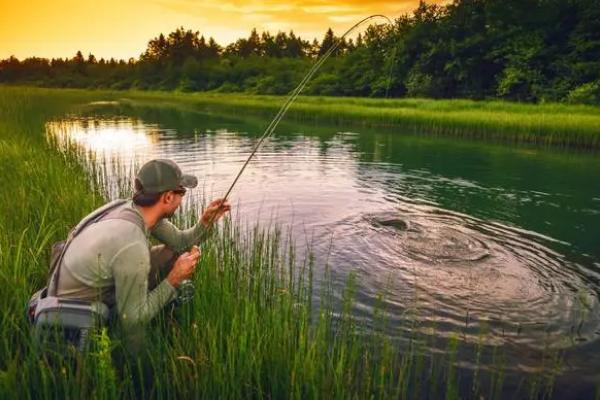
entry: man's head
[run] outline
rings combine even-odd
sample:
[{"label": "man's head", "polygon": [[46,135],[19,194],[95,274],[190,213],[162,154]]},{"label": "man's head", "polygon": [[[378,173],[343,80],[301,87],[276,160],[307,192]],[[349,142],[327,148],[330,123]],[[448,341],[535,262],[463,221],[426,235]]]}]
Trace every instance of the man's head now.
[{"label": "man's head", "polygon": [[136,176],[135,181],[135,192],[133,198],[135,204],[142,207],[156,207],[160,210],[164,217],[171,217],[179,206],[187,188],[193,188],[197,186],[197,180],[195,176],[183,174],[175,162],[165,159],[156,159],[148,162],[141,167]]}]

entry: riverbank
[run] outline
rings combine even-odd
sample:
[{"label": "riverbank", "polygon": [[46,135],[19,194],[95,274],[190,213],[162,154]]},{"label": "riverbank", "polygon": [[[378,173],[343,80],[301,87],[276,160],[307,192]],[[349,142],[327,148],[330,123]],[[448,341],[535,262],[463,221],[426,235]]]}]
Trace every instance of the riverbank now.
[{"label": "riverbank", "polygon": [[[358,126],[396,128],[399,134],[418,134],[469,138],[487,141],[510,143],[526,143],[571,148],[600,149],[600,107],[559,104],[527,104],[493,101],[402,99],[374,99],[300,96],[289,110],[286,118],[317,123],[349,124]],[[190,109],[197,108],[227,110],[237,114],[240,110],[265,115],[275,115],[286,98],[279,96],[255,96],[227,94],[196,93],[192,94],[136,91],[122,92],[120,97],[136,101],[167,104]]]},{"label": "riverbank", "polygon": [[[80,369],[75,368],[61,355],[51,363],[38,357],[30,341],[28,327],[23,317],[24,306],[31,293],[43,285],[47,272],[49,244],[64,238],[69,228],[94,207],[105,201],[102,184],[92,178],[96,175],[85,169],[76,150],[60,154],[44,138],[44,123],[50,118],[76,111],[80,105],[93,101],[117,99],[131,93],[131,98],[142,99],[137,93],[3,88],[0,93],[0,184],[4,188],[0,193],[0,284],[9,289],[0,293],[3,309],[0,325],[0,398],[107,398],[139,396],[145,398],[353,398],[458,398],[460,393],[491,398],[515,393],[502,391],[506,375],[502,349],[486,343],[485,331],[481,331],[481,339],[468,350],[459,339],[460,332],[445,342],[437,353],[429,351],[442,341],[432,332],[419,332],[419,326],[407,327],[413,333],[402,347],[385,336],[385,310],[377,309],[370,330],[351,315],[355,281],[350,281],[345,292],[336,294],[344,301],[335,307],[326,276],[320,283],[321,301],[318,310],[312,302],[313,279],[310,259],[300,265],[303,269],[295,270],[286,236],[277,231],[266,231],[256,228],[250,238],[240,239],[242,227],[235,221],[226,225],[211,242],[205,244],[202,263],[195,278],[197,289],[194,301],[175,313],[174,321],[167,314],[151,325],[150,375],[140,381],[131,379],[137,372],[137,364],[113,362],[113,354],[123,350],[120,337],[94,336],[92,349],[80,359]],[[552,381],[561,370],[559,355],[548,351],[531,380],[521,382],[521,394],[535,398],[553,393]],[[469,378],[462,377],[457,365],[467,353],[476,355]],[[483,353],[494,360],[496,368],[480,369],[478,362]],[[195,220],[194,214],[183,214],[180,223],[190,226]],[[160,94],[146,98],[157,103]],[[416,303],[412,314],[420,312]]]},{"label": "riverbank", "polygon": [[[380,99],[300,96],[289,110],[285,118],[316,123],[340,124],[373,127],[397,128],[399,134],[429,135],[468,138],[491,142],[510,143],[530,143],[538,145],[596,150],[600,149],[600,107],[554,103],[542,104],[532,104],[495,101],[406,99]],[[145,103],[183,108],[189,111],[198,110],[236,113],[243,112],[269,116],[275,115],[285,100],[284,96],[265,96],[215,93],[192,93],[145,91],[103,91],[68,89],[67,92],[91,97]],[[61,89],[31,89],[31,91],[51,92],[61,93]],[[21,90],[7,87],[3,90]]]}]

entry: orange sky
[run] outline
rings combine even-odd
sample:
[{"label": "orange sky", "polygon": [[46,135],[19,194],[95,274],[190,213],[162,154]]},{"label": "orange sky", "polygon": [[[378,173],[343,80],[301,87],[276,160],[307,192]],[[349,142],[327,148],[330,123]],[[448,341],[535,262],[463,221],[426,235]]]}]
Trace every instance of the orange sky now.
[{"label": "orange sky", "polygon": [[273,32],[292,29],[306,39],[321,38],[327,27],[332,27],[336,33],[340,33],[362,18],[371,14],[385,14],[392,18],[413,11],[419,0],[378,0],[374,1],[352,0],[292,0],[285,2],[278,0],[250,1],[236,0],[41,0],[18,1],[0,0],[0,59],[13,55],[22,58],[30,56],[53,57],[71,57],[79,49],[86,55],[90,52],[98,57],[137,58],[145,48],[148,40],[162,32],[167,33],[179,26],[199,31],[206,36],[213,36],[220,44],[225,45],[238,38],[247,36],[252,27]]}]

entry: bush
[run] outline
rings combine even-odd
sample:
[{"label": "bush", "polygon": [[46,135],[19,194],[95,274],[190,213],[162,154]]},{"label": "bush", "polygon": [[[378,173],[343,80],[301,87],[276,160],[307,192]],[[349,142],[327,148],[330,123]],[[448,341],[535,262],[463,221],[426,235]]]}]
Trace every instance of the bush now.
[{"label": "bush", "polygon": [[409,72],[405,85],[407,90],[407,97],[431,97],[435,98],[440,97],[439,87],[436,85],[432,76],[421,72],[417,69],[414,69]]},{"label": "bush", "polygon": [[125,90],[130,88],[131,86],[131,84],[129,82],[125,81],[118,81],[110,85],[110,89],[117,90]]},{"label": "bush", "polygon": [[198,86],[194,80],[188,77],[185,77],[181,78],[177,86],[177,90],[184,92],[190,92],[198,90]]},{"label": "bush", "polygon": [[313,78],[313,79],[308,85],[306,92],[309,94],[331,96],[339,95],[340,90],[339,79],[336,74],[330,73],[322,73]]},{"label": "bush", "polygon": [[539,98],[538,93],[541,86],[539,82],[542,80],[541,73],[535,69],[515,67],[507,67],[501,74],[498,80],[497,95],[507,100],[520,101],[535,101]]},{"label": "bush", "polygon": [[591,82],[581,85],[570,91],[567,97],[567,101],[570,103],[595,105],[600,104],[600,81],[594,81],[596,82]]},{"label": "bush", "polygon": [[238,85],[234,83],[230,82],[225,82],[214,91],[219,92],[229,93],[238,92],[242,91],[242,88]]},{"label": "bush", "polygon": [[262,94],[283,95],[290,92],[293,88],[291,83],[289,79],[283,79],[278,76],[265,76],[258,80],[255,87],[256,93]]}]

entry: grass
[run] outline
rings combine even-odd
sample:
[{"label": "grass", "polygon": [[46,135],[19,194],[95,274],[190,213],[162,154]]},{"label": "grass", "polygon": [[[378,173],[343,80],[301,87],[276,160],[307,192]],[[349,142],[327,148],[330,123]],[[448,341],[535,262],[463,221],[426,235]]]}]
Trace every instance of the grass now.
[{"label": "grass", "polygon": [[[287,118],[317,123],[329,123],[360,126],[395,128],[401,133],[470,138],[487,141],[511,143],[526,143],[571,148],[600,149],[600,107],[594,106],[562,104],[558,103],[532,104],[496,101],[409,99],[374,99],[364,98],[300,96],[288,111]],[[117,92],[80,90],[84,93],[95,93],[98,98],[127,100],[151,104],[155,106],[166,105],[193,110],[211,110],[236,114],[240,111],[273,117],[284,102],[284,97],[213,93],[192,93],[145,91],[127,91]]]},{"label": "grass", "polygon": [[[456,398],[460,396],[494,398],[505,396],[503,360],[487,368],[478,368],[475,378],[467,378],[455,364],[462,356],[461,342],[454,338],[448,342],[446,353],[432,353],[428,342],[433,336],[420,335],[417,329],[407,337],[403,346],[385,334],[386,314],[382,306],[376,310],[374,328],[369,330],[352,316],[353,299],[357,282],[351,277],[344,291],[342,304],[334,304],[331,282],[326,272],[318,289],[314,288],[313,259],[295,260],[293,240],[277,228],[245,227],[238,221],[227,221],[211,241],[205,244],[201,264],[195,277],[197,290],[193,302],[171,314],[165,312],[149,326],[149,340],[144,359],[127,358],[122,335],[104,330],[94,335],[90,349],[82,355],[40,355],[31,341],[24,315],[25,304],[32,292],[43,285],[46,277],[50,243],[64,238],[69,228],[92,209],[105,201],[106,182],[98,180],[100,165],[87,170],[78,149],[58,153],[43,137],[44,122],[51,117],[73,111],[78,105],[94,100],[109,99],[124,93],[12,88],[2,88],[0,92],[0,211],[0,299],[3,308],[0,318],[0,398],[79,398],[112,399],[117,397],[166,398]],[[531,383],[525,379],[520,395],[538,397],[540,393],[551,394],[552,383],[559,370],[554,363],[551,368],[540,368]],[[482,340],[476,355],[492,350],[494,359],[502,360],[501,349],[484,345]],[[179,216],[182,225],[194,223],[195,215],[188,210]],[[320,292],[318,305],[312,301],[315,289]],[[550,390],[541,391],[541,381]]]},{"label": "grass", "polygon": [[[495,101],[406,99],[378,99],[319,97],[302,96],[298,98],[289,111],[287,117],[299,120],[361,126],[397,128],[400,133],[463,137],[497,142],[530,143],[563,147],[596,149],[600,148],[600,107],[557,104],[525,104]],[[284,98],[275,96],[254,96],[230,94],[197,93],[193,94],[130,91],[122,93],[120,97],[140,102],[167,103],[181,107],[237,112],[241,109],[261,114],[274,115],[283,102]]]}]

